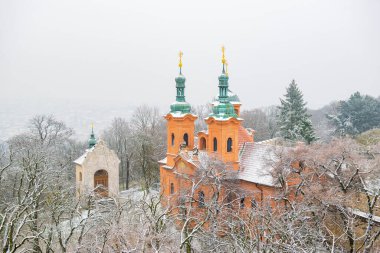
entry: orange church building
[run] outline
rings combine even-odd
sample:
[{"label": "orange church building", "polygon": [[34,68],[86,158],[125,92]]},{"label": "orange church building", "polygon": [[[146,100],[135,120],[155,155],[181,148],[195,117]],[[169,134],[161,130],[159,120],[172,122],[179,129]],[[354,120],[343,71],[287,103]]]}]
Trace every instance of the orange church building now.
[{"label": "orange church building", "polygon": [[[193,202],[197,202],[200,207],[212,199],[215,195],[215,185],[209,181],[211,177],[216,177],[224,173],[223,180],[233,182],[233,192],[223,187],[218,192],[221,196],[218,201],[229,199],[242,207],[252,207],[265,204],[270,208],[274,206],[273,196],[280,188],[270,174],[271,167],[268,163],[273,157],[271,141],[254,142],[254,130],[244,128],[242,124],[243,120],[240,116],[241,103],[237,95],[231,92],[229,88],[229,78],[226,68],[226,62],[223,49],[223,55],[222,59],[223,67],[219,80],[219,95],[212,104],[212,111],[206,119],[200,119],[191,112],[191,105],[185,101],[185,83],[186,79],[182,73],[182,61],[180,52],[180,71],[179,76],[175,78],[176,86],[176,101],[170,105],[170,112],[164,117],[167,121],[167,156],[159,162],[160,168],[160,179],[161,193],[163,197],[162,202],[164,206],[170,205],[175,206],[181,201],[181,196],[191,194]],[[205,121],[208,129],[195,133],[195,123],[196,119]],[[220,167],[203,174],[200,171],[207,171],[212,166]]]}]

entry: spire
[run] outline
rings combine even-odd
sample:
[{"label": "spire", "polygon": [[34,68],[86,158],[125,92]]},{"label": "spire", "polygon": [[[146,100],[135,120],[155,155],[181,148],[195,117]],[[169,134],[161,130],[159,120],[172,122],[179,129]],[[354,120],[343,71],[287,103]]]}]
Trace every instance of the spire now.
[{"label": "spire", "polygon": [[185,102],[185,96],[184,92],[185,88],[185,82],[186,78],[182,75],[182,59],[183,53],[181,50],[179,53],[179,64],[178,64],[180,72],[178,77],[175,79],[176,83],[176,88],[177,92],[176,99],[177,102]]},{"label": "spire", "polygon": [[176,102],[171,105],[171,111],[172,113],[176,112],[185,113],[190,113],[190,105],[186,102],[185,97],[185,84],[186,78],[183,76],[182,71],[182,59],[183,53],[181,50],[179,53],[179,65],[178,63],[179,69],[179,76],[175,78],[176,86]]},{"label": "spire", "polygon": [[228,93],[227,95],[228,89],[228,75],[225,70],[225,65],[227,65],[227,62],[225,56],[225,48],[226,47],[222,46],[222,60],[223,68],[222,73],[219,77],[219,102],[228,102]]},{"label": "spire", "polygon": [[93,127],[94,129],[93,124],[92,122],[91,127],[91,132],[90,137],[88,141],[88,147],[91,148],[96,145],[96,139],[95,137]]},{"label": "spire", "polygon": [[179,51],[179,62],[178,67],[179,65],[180,73],[178,74],[182,75],[182,60],[183,52],[181,51]]},{"label": "spire", "polygon": [[225,66],[226,62],[225,55],[225,48],[226,47],[222,46],[222,60],[223,68],[222,73],[225,73]]},{"label": "spire", "polygon": [[219,93],[217,101],[217,103],[215,103],[213,107],[213,112],[209,115],[216,118],[224,118],[222,119],[233,117],[237,118],[237,114],[235,112],[234,107],[231,103],[228,96],[229,86],[228,81],[229,79],[227,71],[227,61],[225,55],[225,48],[223,45],[222,50],[222,61],[223,67],[222,74],[218,77],[219,81]]}]

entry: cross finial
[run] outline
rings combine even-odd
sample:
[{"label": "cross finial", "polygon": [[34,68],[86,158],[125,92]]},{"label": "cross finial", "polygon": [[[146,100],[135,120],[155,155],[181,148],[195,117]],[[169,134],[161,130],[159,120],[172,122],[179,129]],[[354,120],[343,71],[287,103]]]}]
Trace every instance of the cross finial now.
[{"label": "cross finial", "polygon": [[183,52],[181,51],[179,51],[179,64],[178,65],[180,69],[180,74],[183,74],[181,73],[182,65],[182,60]]},{"label": "cross finial", "polygon": [[95,124],[91,123],[91,129],[93,134],[94,132],[93,133],[94,126],[94,125]]},{"label": "cross finial", "polygon": [[225,48],[226,47],[222,46],[222,59],[223,69],[223,73],[226,72],[224,71],[226,62],[225,53]]},{"label": "cross finial", "polygon": [[225,64],[226,63],[225,54],[225,48],[226,47],[222,46],[222,63]]}]

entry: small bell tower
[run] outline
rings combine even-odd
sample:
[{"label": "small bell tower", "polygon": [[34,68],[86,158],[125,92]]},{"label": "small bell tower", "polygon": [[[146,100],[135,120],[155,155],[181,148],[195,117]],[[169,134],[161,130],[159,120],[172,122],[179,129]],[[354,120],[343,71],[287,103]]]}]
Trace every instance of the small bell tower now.
[{"label": "small bell tower", "polygon": [[218,78],[219,82],[219,92],[218,99],[213,104],[212,113],[205,120],[208,126],[208,139],[207,152],[215,154],[225,162],[231,164],[234,170],[238,170],[239,166],[239,153],[238,140],[239,128],[243,120],[237,116],[239,112],[230,101],[228,96],[229,88],[229,77],[225,68],[226,66],[225,49],[223,45],[222,50],[222,62],[223,66],[222,73]]},{"label": "small bell tower", "polygon": [[182,73],[182,59],[183,53],[179,51],[179,75],[175,78],[176,86],[176,101],[170,105],[170,112],[164,117],[167,121],[167,165],[172,166],[174,165],[174,157],[176,157],[180,149],[194,149],[194,141],[195,121],[197,118],[197,116],[191,113],[191,108],[190,104],[186,102],[185,97],[185,83],[186,79]]},{"label": "small bell tower", "polygon": [[90,137],[88,141],[88,148],[91,148],[95,146],[97,142],[95,137],[93,124],[91,124],[91,132]]}]

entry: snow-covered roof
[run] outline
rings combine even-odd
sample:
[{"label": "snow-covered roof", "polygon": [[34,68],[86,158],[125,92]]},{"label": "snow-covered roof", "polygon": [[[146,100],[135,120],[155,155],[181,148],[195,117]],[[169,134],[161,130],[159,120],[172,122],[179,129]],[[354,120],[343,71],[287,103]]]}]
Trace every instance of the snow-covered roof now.
[{"label": "snow-covered roof", "polygon": [[240,121],[243,121],[243,119],[239,117],[228,117],[224,118],[223,116],[228,114],[220,113],[222,114],[218,114],[218,117],[214,116],[209,116],[204,119],[205,120],[210,119],[208,118],[213,118],[218,120],[219,121],[227,121],[231,119],[232,118],[234,118]]},{"label": "snow-covered roof", "polygon": [[184,113],[180,111],[174,111],[176,112],[172,112],[168,113],[170,114],[175,118],[179,118],[184,116],[188,114],[192,115],[192,116],[196,117],[197,116],[191,113]]},{"label": "snow-covered roof", "polygon": [[276,158],[273,148],[273,145],[263,142],[264,143],[258,142],[255,143],[251,142],[246,142],[241,152],[240,157],[240,168],[238,178],[242,180],[269,186],[276,186],[274,183],[274,179],[271,174],[272,167],[271,164]]},{"label": "snow-covered roof", "polygon": [[165,157],[165,158],[159,161],[157,162],[161,164],[166,164],[167,162],[167,157]]},{"label": "snow-covered roof", "polygon": [[239,126],[238,139],[238,143],[239,151],[240,153],[243,147],[244,147],[245,143],[249,142],[253,142],[252,132],[251,134],[250,134],[247,129],[242,126]]},{"label": "snow-covered roof", "polygon": [[85,153],[81,156],[75,160],[74,159],[74,163],[79,164],[77,165],[82,165],[84,162],[88,154],[89,153],[93,151],[94,149],[94,147],[93,147],[89,149],[86,149]]},{"label": "snow-covered roof", "polygon": [[[227,94],[229,102],[231,102],[233,104],[241,104],[240,99],[237,95],[238,94],[236,94],[229,89],[228,88]],[[217,102],[219,98],[219,94],[218,94],[213,98],[212,103]]]}]

